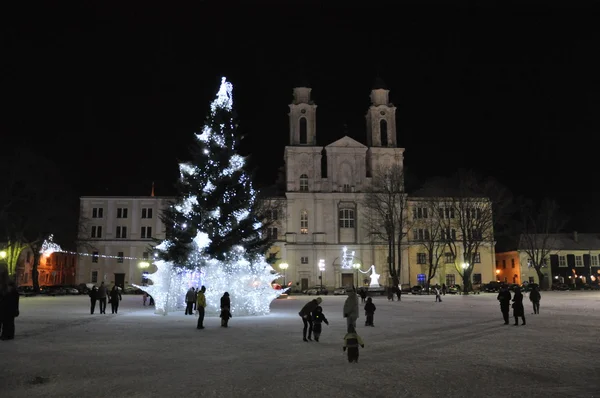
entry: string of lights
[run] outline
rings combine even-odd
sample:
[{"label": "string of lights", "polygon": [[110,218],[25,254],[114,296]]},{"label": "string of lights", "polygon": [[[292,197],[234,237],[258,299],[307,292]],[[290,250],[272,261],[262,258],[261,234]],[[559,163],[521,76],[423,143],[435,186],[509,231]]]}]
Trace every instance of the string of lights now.
[{"label": "string of lights", "polygon": [[100,258],[124,260],[131,260],[148,262],[150,260],[147,258],[143,258],[127,256],[110,255],[97,253],[91,253],[71,251],[65,250],[59,245],[53,241],[53,235],[50,235],[43,243],[40,251],[43,255],[48,256],[54,253],[62,253],[79,256],[86,257]]}]

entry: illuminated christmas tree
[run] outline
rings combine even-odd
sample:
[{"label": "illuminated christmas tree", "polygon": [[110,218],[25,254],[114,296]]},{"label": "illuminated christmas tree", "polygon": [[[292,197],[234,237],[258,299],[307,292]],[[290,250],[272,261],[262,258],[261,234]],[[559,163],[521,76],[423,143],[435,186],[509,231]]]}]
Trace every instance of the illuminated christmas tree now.
[{"label": "illuminated christmas tree", "polygon": [[233,315],[257,315],[269,313],[270,302],[283,292],[272,289],[271,282],[279,277],[265,260],[263,255],[270,246],[268,238],[261,233],[263,226],[250,176],[246,168],[246,161],[239,153],[240,136],[234,119],[233,108],[232,85],[223,78],[216,99],[212,102],[209,115],[202,132],[196,135],[195,145],[191,152],[191,161],[179,164],[181,177],[178,186],[178,200],[162,215],[167,231],[167,239],[158,246],[161,261],[157,262],[158,272],[147,277],[153,282],[153,286],[147,288],[141,287],[154,297],[158,313],[166,313],[183,304],[183,293],[188,289],[184,271],[194,270],[201,273],[201,279],[207,290],[207,313],[217,313],[220,296],[226,291],[230,294]]}]

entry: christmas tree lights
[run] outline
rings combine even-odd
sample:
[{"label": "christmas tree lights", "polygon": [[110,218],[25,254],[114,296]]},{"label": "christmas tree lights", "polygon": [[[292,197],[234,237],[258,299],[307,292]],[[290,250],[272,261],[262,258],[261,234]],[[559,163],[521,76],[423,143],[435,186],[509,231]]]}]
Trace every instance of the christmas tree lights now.
[{"label": "christmas tree lights", "polygon": [[200,281],[206,288],[207,314],[216,316],[219,312],[220,298],[226,290],[231,295],[231,313],[238,316],[249,315],[263,315],[269,313],[270,303],[287,289],[277,290],[270,285],[279,276],[265,260],[263,254],[270,245],[266,237],[261,234],[262,224],[255,211],[256,197],[249,174],[245,171],[246,159],[238,154],[239,138],[233,118],[233,86],[223,77],[216,98],[210,105],[210,114],[201,134],[196,134],[196,147],[192,153],[193,160],[180,164],[179,200],[164,214],[167,228],[167,239],[156,247],[160,252],[161,261],[156,262],[158,272],[147,277],[153,282],[153,286],[138,286],[154,297],[158,314],[166,314],[183,306],[183,298],[189,286],[187,274],[200,272]]}]

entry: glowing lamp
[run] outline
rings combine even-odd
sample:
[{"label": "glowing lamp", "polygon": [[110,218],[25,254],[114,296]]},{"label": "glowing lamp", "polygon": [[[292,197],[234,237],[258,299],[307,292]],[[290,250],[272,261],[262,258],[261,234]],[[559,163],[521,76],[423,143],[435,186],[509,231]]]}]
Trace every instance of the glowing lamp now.
[{"label": "glowing lamp", "polygon": [[3,250],[4,251],[0,251],[0,259],[5,259],[7,256],[7,252]]},{"label": "glowing lamp", "polygon": [[139,263],[139,267],[142,268],[148,268],[150,265],[150,263],[146,261],[143,261]]},{"label": "glowing lamp", "polygon": [[289,265],[289,264],[284,262],[284,263],[279,264],[279,268],[284,271],[288,269]]}]

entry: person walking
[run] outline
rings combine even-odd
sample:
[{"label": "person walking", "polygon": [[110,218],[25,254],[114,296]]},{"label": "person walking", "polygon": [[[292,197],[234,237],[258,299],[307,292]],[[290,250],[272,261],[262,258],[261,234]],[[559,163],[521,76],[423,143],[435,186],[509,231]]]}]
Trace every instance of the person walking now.
[{"label": "person walking", "polygon": [[356,332],[355,328],[350,324],[347,329],[347,333],[344,337],[344,342],[343,351],[346,352],[347,350],[348,362],[353,363],[351,362],[357,363],[359,358],[359,346],[364,347],[364,343],[362,339]]},{"label": "person walking", "polygon": [[534,286],[530,294],[529,293],[529,298],[533,305],[533,309],[534,313],[532,314],[539,314],[539,312],[541,296],[538,286]]},{"label": "person walking", "polygon": [[369,297],[364,307],[366,318],[365,326],[369,326],[374,327],[374,314],[376,310],[376,306],[373,304],[372,299],[373,298]]},{"label": "person walking", "polygon": [[5,265],[0,265],[0,340],[12,340],[15,336],[15,318],[19,316],[19,295],[16,286],[9,276],[8,269]]},{"label": "person walking", "polygon": [[352,291],[348,292],[348,296],[344,304],[343,310],[343,314],[347,321],[347,326],[352,325],[355,330],[356,326],[356,321],[359,316],[359,306],[358,297],[354,288]]},{"label": "person walking", "polygon": [[509,316],[510,310],[511,294],[506,285],[502,283],[500,290],[498,294],[497,299],[500,303],[500,307],[503,317],[505,326],[509,324]]},{"label": "person walking", "polygon": [[116,285],[111,289],[110,294],[110,302],[111,306],[112,314],[117,314],[119,305],[122,298],[119,287]]},{"label": "person walking", "polygon": [[221,326],[227,328],[228,326],[228,320],[232,317],[231,312],[231,304],[230,297],[228,292],[225,292],[221,298],[220,303],[221,315],[220,313],[221,322]]},{"label": "person walking", "polygon": [[512,306],[513,310],[513,314],[515,321],[514,326],[518,326],[518,318],[520,317],[522,320],[522,326],[526,325],[526,322],[524,314],[523,295],[519,286],[517,286],[512,300],[513,302]]},{"label": "person walking", "polygon": [[106,307],[107,301],[107,289],[103,281],[98,289],[97,296],[97,298],[99,302],[100,312],[101,314],[105,314]]},{"label": "person walking", "polygon": [[193,309],[196,298],[197,297],[193,287],[191,287],[186,294],[185,299],[186,304],[185,315],[193,315]]},{"label": "person walking", "polygon": [[197,329],[204,329],[203,323],[205,315],[205,311],[206,303],[205,293],[206,289],[203,285],[197,295],[197,306],[198,316],[199,314],[197,325]]},{"label": "person walking", "polygon": [[93,286],[89,293],[91,307],[90,308],[91,314],[94,314],[95,309],[97,300],[97,296],[98,288],[95,286]]}]

